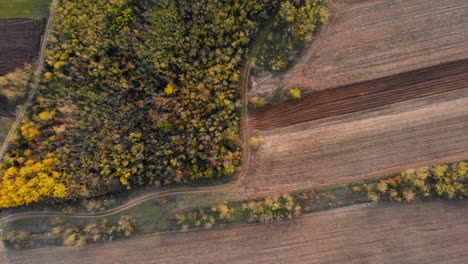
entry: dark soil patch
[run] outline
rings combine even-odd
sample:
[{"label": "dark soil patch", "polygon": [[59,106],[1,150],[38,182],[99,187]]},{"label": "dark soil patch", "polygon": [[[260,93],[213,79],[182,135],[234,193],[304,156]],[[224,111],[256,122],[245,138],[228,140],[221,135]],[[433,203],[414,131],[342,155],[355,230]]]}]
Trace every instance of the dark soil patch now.
[{"label": "dark soil patch", "polygon": [[436,94],[466,88],[468,81],[468,60],[462,60],[453,62],[373,80],[349,85],[342,86],[317,92],[310,93],[297,100],[291,100],[283,102],[254,115],[251,122],[253,128],[263,130],[278,128],[318,119],[365,110],[418,98],[424,97]]},{"label": "dark soil patch", "polygon": [[43,31],[46,19],[42,18],[43,19],[0,19],[0,76],[8,73],[19,67],[21,67],[26,63],[30,63],[35,61],[37,56],[40,45],[40,41]]}]

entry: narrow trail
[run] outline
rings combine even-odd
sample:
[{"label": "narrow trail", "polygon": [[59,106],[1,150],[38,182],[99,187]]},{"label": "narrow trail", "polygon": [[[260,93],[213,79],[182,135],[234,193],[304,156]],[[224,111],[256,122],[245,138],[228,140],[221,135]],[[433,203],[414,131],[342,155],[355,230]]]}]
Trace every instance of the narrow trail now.
[{"label": "narrow trail", "polygon": [[47,46],[47,41],[49,38],[51,26],[53,22],[53,17],[55,10],[56,4],[56,0],[52,0],[50,7],[49,19],[48,20],[44,32],[39,53],[39,57],[37,61],[37,66],[33,76],[34,80],[30,91],[26,101],[20,111],[17,115],[16,119],[11,128],[0,149],[0,162],[2,161],[3,157],[9,146],[12,138],[15,134],[18,129],[19,125],[23,119],[26,113],[29,109],[36,94],[39,84],[42,71],[44,67],[45,53]]}]

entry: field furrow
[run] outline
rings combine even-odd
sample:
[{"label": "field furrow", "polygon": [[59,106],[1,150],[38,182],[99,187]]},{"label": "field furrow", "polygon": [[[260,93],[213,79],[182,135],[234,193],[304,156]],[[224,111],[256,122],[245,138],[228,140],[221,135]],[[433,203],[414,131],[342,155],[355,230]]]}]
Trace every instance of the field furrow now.
[{"label": "field furrow", "polygon": [[468,59],[458,61],[378,79],[374,80],[311,93],[298,100],[290,100],[273,106],[252,116],[251,124],[253,128],[263,130],[276,128],[328,117],[355,112],[423,97],[455,90],[466,88],[468,87]]}]

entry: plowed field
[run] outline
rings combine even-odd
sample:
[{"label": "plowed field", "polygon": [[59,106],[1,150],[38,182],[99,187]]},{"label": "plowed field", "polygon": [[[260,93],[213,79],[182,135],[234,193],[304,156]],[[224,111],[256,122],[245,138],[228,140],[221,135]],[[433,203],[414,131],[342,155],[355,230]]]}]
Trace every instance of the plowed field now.
[{"label": "plowed field", "polygon": [[329,21],[319,32],[313,44],[309,47],[296,65],[282,79],[283,87],[289,88],[297,85],[317,90],[383,77],[427,67],[446,62],[468,58],[468,0],[458,0],[431,1],[423,0],[369,0],[365,1],[347,0],[328,0],[331,9],[332,17]]},{"label": "plowed field", "polygon": [[258,263],[416,263],[452,263],[456,264],[468,262],[468,252],[466,248],[468,241],[468,202],[434,202],[425,204],[399,205],[389,205],[370,208],[364,207],[350,208],[312,215],[289,221],[208,231],[161,235],[105,244],[91,245],[83,249],[71,248],[44,248],[20,251],[11,250],[7,254],[10,264],[43,263],[65,263],[69,264],[82,263],[118,264],[123,263]]},{"label": "plowed field", "polygon": [[264,143],[257,152],[252,171],[244,179],[243,186],[252,193],[257,194],[264,191],[281,191],[342,183],[373,177],[379,177],[399,172],[407,168],[430,165],[438,163],[468,159],[468,84],[466,88],[353,113],[320,119],[286,127],[258,132]]},{"label": "plowed field", "polygon": [[17,68],[22,66],[26,63],[30,63],[35,61],[39,49],[40,39],[44,25],[45,19],[0,19],[0,76],[12,71]]},{"label": "plowed field", "polygon": [[253,116],[251,122],[252,128],[263,130],[281,127],[332,116],[364,110],[431,95],[464,88],[468,88],[468,60],[461,60],[455,62],[444,64],[369,81],[339,87],[318,92],[309,93],[299,100],[289,100],[269,108]]}]

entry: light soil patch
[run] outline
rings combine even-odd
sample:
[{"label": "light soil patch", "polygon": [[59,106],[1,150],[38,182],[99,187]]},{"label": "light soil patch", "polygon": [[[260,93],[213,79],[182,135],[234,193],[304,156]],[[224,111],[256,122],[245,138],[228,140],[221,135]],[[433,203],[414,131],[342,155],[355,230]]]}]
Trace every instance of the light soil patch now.
[{"label": "light soil patch", "polygon": [[456,161],[468,158],[468,86],[467,88],[363,111],[306,122],[291,126],[257,132],[264,143],[257,152],[251,172],[244,178],[242,184],[251,195],[258,195],[267,192],[281,192],[343,183],[383,176],[402,171],[408,168],[425,166],[445,162]]},{"label": "light soil patch", "polygon": [[82,249],[72,248],[46,248],[18,251],[12,250],[7,253],[9,264],[24,263],[99,263],[103,264],[110,263],[240,263],[428,263],[466,263],[468,259],[466,248],[468,241],[468,201],[461,202],[435,202],[409,205],[399,204],[374,207],[360,206],[309,215],[294,220],[267,224],[253,225],[216,230],[151,236],[111,243],[92,245]]},{"label": "light soil patch", "polygon": [[[388,76],[451,61],[468,58],[468,1],[462,0],[429,1],[425,0],[369,0],[365,1],[345,0],[330,0],[328,3],[332,16],[317,34],[313,43],[306,48],[304,54],[295,66],[283,76],[276,78],[276,82],[286,89],[298,86],[315,90],[321,90],[342,85]],[[254,94],[261,94],[263,90],[271,90],[275,81],[263,79],[258,79]]]}]

